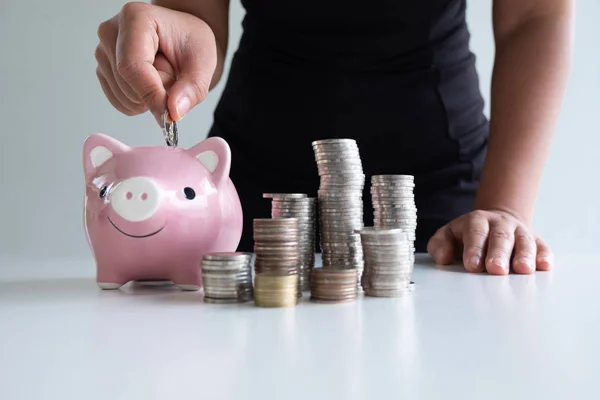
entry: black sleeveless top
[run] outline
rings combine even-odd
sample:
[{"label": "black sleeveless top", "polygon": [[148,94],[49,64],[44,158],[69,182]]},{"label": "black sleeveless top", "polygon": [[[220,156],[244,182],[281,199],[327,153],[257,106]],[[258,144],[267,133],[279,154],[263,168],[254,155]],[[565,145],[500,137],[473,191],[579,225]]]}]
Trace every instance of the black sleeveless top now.
[{"label": "black sleeveless top", "polygon": [[[311,144],[313,140],[328,138],[352,138],[357,139],[368,183],[371,174],[394,173],[415,175],[419,222],[430,226],[421,232],[421,242],[426,241],[435,228],[470,209],[487,145],[488,123],[483,113],[484,104],[480,91],[474,56],[470,51],[464,0],[318,0],[289,1],[241,0],[247,12],[243,22],[243,34],[233,59],[225,87],[216,110],[210,136],[221,136],[229,142],[233,157],[231,175],[241,197],[246,218],[241,250],[248,250],[253,217],[269,216],[269,203],[261,198],[261,193],[279,191],[316,193],[319,180]],[[365,201],[365,223],[371,225],[370,202]]]}]

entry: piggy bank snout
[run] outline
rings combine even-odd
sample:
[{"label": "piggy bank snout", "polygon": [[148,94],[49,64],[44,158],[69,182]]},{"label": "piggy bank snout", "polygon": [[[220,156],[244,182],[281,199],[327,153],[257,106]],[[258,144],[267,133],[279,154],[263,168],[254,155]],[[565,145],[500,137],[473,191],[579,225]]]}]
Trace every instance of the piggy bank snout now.
[{"label": "piggy bank snout", "polygon": [[114,211],[122,218],[127,221],[134,222],[138,222],[146,220],[150,218],[157,212],[160,202],[162,193],[159,186],[151,179],[143,177],[134,177],[122,181],[116,185],[110,196],[110,203]]}]

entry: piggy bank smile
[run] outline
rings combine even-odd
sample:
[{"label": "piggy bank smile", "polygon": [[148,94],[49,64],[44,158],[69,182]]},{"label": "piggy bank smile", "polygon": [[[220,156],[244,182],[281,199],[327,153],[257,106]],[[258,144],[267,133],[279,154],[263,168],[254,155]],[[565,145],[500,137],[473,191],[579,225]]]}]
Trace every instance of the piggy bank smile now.
[{"label": "piggy bank smile", "polygon": [[125,232],[115,225],[115,223],[108,216],[108,219],[112,226],[118,231],[124,235],[134,238],[145,238],[150,237],[155,235],[164,229],[164,227],[161,228],[154,232],[148,234],[142,235],[133,235]]},{"label": "piggy bank smile", "polygon": [[159,207],[163,196],[160,188],[153,179],[145,177],[133,177],[122,181],[115,185],[113,189],[109,192],[103,188],[100,193],[100,197],[108,197],[108,201],[111,207],[111,211],[107,216],[109,222],[115,229],[124,235],[134,238],[145,238],[153,236],[163,230],[165,226],[164,219],[160,218]]}]

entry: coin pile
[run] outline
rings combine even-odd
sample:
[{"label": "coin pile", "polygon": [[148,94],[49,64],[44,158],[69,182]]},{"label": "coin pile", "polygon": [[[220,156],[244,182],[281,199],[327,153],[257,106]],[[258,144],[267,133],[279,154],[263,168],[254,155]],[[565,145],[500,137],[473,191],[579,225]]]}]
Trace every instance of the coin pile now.
[{"label": "coin pile", "polygon": [[416,238],[417,216],[417,211],[414,196],[414,177],[409,175],[375,175],[371,177],[371,197],[374,210],[374,227],[397,228],[404,230],[407,234],[410,241],[411,255],[411,259],[414,263],[414,242]]},{"label": "coin pile", "polygon": [[310,275],[315,263],[316,231],[315,232],[316,216],[316,198],[309,198],[307,194],[293,193],[264,193],[263,198],[272,198],[271,213],[272,218],[294,218],[298,219],[299,236],[299,249],[300,253],[299,266],[299,283],[302,291],[306,291],[310,290]]},{"label": "coin pile", "polygon": [[[363,215],[363,191],[365,179],[357,143],[352,139],[327,139],[314,141],[312,145],[320,179],[320,187],[318,193],[318,201],[320,236],[320,246],[322,254],[323,268],[354,268],[358,270],[357,277],[363,272],[363,254],[359,235],[354,232],[364,226]],[[357,286],[361,285],[357,278]]]},{"label": "coin pile", "polygon": [[255,290],[254,297],[256,305],[267,304],[280,304],[285,307],[289,302],[288,296],[293,293],[296,300],[302,296],[302,292],[299,282],[299,262],[300,261],[298,218],[255,218],[253,222],[253,230],[255,261]]},{"label": "coin pile", "polygon": [[395,228],[365,227],[360,232],[362,245],[365,257],[365,265],[362,280],[362,285],[365,295],[375,297],[399,297],[411,292],[413,287],[411,283],[411,279],[414,263],[411,257],[410,241],[407,233],[401,229]]},{"label": "coin pile", "polygon": [[327,303],[334,303],[351,302],[357,299],[358,292],[358,288],[356,284],[358,277],[356,268],[349,269],[345,268],[316,268],[312,270],[311,283],[311,300],[316,302]]},{"label": "coin pile", "polygon": [[204,301],[211,303],[241,303],[250,301],[253,297],[252,274],[252,269],[251,265],[252,253],[230,252],[228,253],[212,253],[204,255],[201,266],[204,290]]},{"label": "coin pile", "polygon": [[255,278],[255,297],[254,295],[255,304],[260,307],[292,307],[298,305],[297,287],[298,289],[298,279],[296,275],[277,275],[270,273],[258,273]]}]

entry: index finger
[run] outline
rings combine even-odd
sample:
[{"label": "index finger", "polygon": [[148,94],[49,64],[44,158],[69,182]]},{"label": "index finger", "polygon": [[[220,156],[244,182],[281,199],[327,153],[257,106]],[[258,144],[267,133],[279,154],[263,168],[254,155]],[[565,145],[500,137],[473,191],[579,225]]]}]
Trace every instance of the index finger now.
[{"label": "index finger", "polygon": [[116,46],[116,55],[117,71],[145,103],[152,113],[157,121],[160,121],[161,116],[166,108],[167,98],[166,90],[163,85],[161,77],[158,71],[154,66],[155,56],[158,50],[158,37],[155,22],[149,20],[146,14],[129,16],[130,21],[124,25],[120,25]]}]

